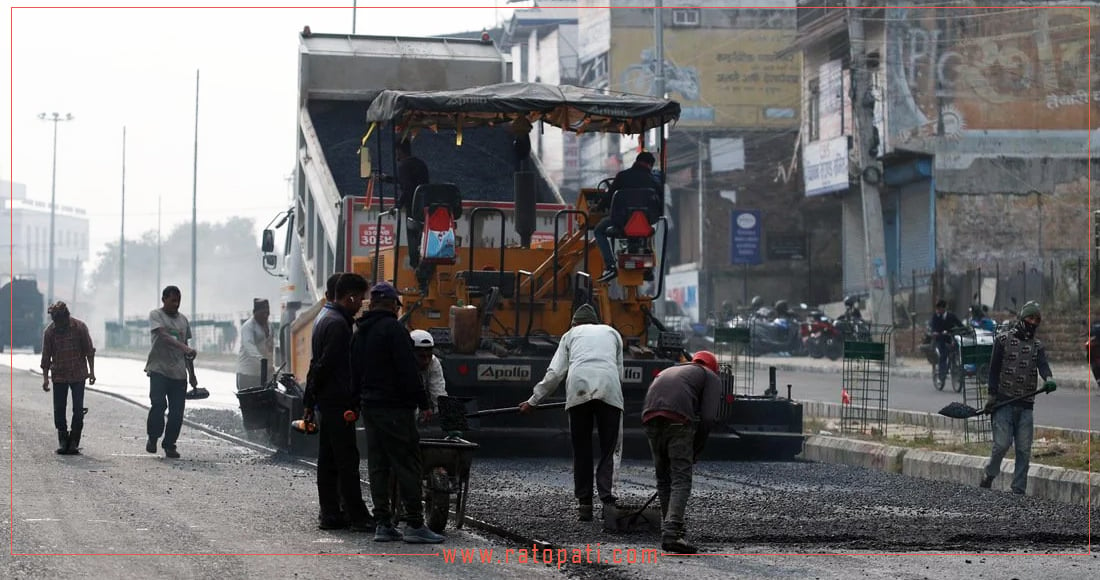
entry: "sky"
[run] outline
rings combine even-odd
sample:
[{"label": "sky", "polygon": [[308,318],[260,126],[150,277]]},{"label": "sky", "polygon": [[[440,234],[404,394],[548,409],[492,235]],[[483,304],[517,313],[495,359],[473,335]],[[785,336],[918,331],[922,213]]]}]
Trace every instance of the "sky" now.
[{"label": "sky", "polygon": [[[53,124],[39,120],[38,113],[71,113],[75,120],[58,125],[56,194],[58,204],[87,208],[90,219],[90,269],[100,249],[119,238],[122,212],[123,130],[126,126],[125,187],[127,240],[157,228],[158,196],[161,200],[163,232],[191,221],[195,127],[196,70],[200,71],[197,184],[198,221],[222,221],[237,215],[256,219],[257,231],[290,205],[288,178],[294,167],[298,40],[304,25],[319,33],[352,33],[352,1],[235,0],[235,8],[205,8],[219,3],[183,0],[171,3],[112,1],[113,8],[98,8],[94,2],[67,1],[64,8],[48,8],[48,2],[24,2],[3,13],[3,28],[11,30],[10,58],[3,59],[11,78],[11,94],[3,96],[11,142],[4,141],[0,167],[2,179],[25,184],[30,199],[50,200]],[[359,0],[355,13],[357,34],[424,36],[482,29],[511,16],[506,0]]]}]

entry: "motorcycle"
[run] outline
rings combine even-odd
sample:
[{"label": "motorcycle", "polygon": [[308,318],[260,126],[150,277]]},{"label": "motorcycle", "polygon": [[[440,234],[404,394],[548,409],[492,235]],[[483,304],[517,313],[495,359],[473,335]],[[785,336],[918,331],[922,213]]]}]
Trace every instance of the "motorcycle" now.
[{"label": "motorcycle", "polygon": [[775,353],[785,356],[798,355],[803,354],[803,342],[801,336],[801,327],[799,321],[788,309],[784,301],[777,301],[775,308],[763,307],[757,310],[753,321],[750,326],[751,346],[752,352],[756,355]]},{"label": "motorcycle", "polygon": [[833,321],[819,310],[814,309],[807,312],[802,326],[805,348],[810,357],[817,359],[827,357],[831,360],[838,360],[843,354],[843,338],[839,330],[834,326]]}]

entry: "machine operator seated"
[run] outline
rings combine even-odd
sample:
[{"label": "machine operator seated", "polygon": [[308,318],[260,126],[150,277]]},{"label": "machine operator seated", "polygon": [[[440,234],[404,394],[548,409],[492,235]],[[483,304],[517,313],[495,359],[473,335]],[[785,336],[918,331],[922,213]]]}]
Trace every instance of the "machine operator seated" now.
[{"label": "machine operator seated", "polygon": [[613,212],[610,211],[616,193],[621,190],[649,190],[655,193],[661,188],[660,181],[653,175],[653,167],[656,159],[652,153],[644,151],[639,153],[633,165],[617,174],[611,184],[608,195],[603,199],[604,203],[595,209],[609,213],[594,227],[594,236],[604,262],[605,268],[598,280],[603,283],[617,277],[617,266],[610,239],[608,229],[615,225]]}]

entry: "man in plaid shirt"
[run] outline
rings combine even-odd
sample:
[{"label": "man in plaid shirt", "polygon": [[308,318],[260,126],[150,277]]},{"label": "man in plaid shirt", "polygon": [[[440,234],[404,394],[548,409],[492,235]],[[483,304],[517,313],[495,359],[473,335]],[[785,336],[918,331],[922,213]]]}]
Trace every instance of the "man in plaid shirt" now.
[{"label": "man in plaid shirt", "polygon": [[[95,349],[86,324],[78,319],[72,318],[66,304],[58,301],[47,309],[53,322],[44,331],[41,366],[43,373],[43,390],[49,393],[51,376],[54,388],[54,419],[58,434],[58,454],[78,454],[83,425],[85,380],[95,385],[94,362]],[[66,424],[66,408],[70,390],[73,404],[70,432]]]}]

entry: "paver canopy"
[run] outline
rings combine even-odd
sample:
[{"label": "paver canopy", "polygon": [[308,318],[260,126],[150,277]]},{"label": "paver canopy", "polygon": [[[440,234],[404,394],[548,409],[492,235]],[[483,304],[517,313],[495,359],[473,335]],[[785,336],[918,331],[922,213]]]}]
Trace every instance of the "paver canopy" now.
[{"label": "paver canopy", "polygon": [[398,127],[406,130],[474,127],[512,122],[522,116],[530,122],[543,121],[570,132],[605,132],[627,134],[637,134],[679,119],[681,108],[679,102],[651,97],[621,94],[606,94],[600,91],[568,85],[552,85],[540,83],[504,83],[458,90],[438,91],[411,91],[383,90],[372,102],[365,117],[368,123],[392,122]]}]

